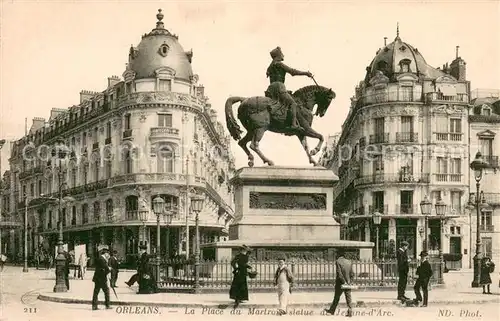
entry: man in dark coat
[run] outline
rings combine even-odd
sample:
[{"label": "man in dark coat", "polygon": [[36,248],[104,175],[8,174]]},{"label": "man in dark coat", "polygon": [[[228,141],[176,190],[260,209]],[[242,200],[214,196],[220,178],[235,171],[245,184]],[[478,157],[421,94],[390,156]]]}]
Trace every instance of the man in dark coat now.
[{"label": "man in dark coat", "polygon": [[352,281],[354,277],[354,272],[352,268],[352,262],[344,257],[345,253],[344,249],[339,249],[337,252],[338,257],[336,263],[336,276],[335,283],[334,298],[329,308],[324,310],[328,314],[334,314],[340,299],[341,294],[344,293],[346,299],[346,303],[348,307],[347,317],[352,317],[352,308],[351,289],[343,288],[343,286],[352,285]]},{"label": "man in dark coat", "polygon": [[399,276],[398,283],[398,289],[397,300],[409,300],[409,298],[405,296],[405,292],[407,284],[408,275],[409,269],[409,261],[407,251],[409,244],[405,241],[401,241],[401,247],[397,251],[397,256],[398,278]]},{"label": "man in dark coat", "polygon": [[416,271],[416,274],[418,277],[414,286],[414,290],[416,295],[416,299],[420,302],[422,302],[422,296],[420,290],[421,288],[423,292],[423,302],[422,307],[427,307],[428,303],[428,285],[431,277],[433,273],[430,264],[427,259],[428,259],[428,253],[425,251],[420,252],[421,262]]},{"label": "man in dark coat", "polygon": [[141,256],[139,262],[137,271],[138,277],[137,282],[138,280],[139,288],[137,294],[151,294],[157,292],[157,285],[154,270],[152,265],[150,261],[150,257],[147,252],[147,248],[143,246],[142,250],[144,251]]},{"label": "man in dark coat", "polygon": [[72,257],[69,252],[65,251],[63,252],[65,259],[64,274],[65,280],[65,282],[68,292],[70,288],[69,280],[70,266],[70,265],[72,262]]},{"label": "man in dark coat", "polygon": [[149,259],[148,257],[147,250],[147,246],[144,244],[140,244],[139,247],[139,258],[137,262],[137,273],[136,273],[127,281],[124,283],[129,287],[130,287],[138,281],[140,274],[140,270],[146,265],[147,265]]},{"label": "man in dark coat", "polygon": [[242,301],[248,301],[248,286],[247,282],[248,270],[253,269],[249,264],[248,266],[250,248],[243,244],[240,248],[240,252],[235,256],[231,262],[231,264],[233,271],[233,278],[231,286],[229,295],[231,299],[235,301],[234,305],[235,309]]},{"label": "man in dark coat", "polygon": [[106,309],[111,309],[110,302],[110,296],[107,277],[108,273],[110,273],[110,269],[107,262],[109,258],[109,251],[107,246],[100,246],[98,250],[100,254],[95,263],[95,270],[94,275],[92,280],[94,283],[94,287],[92,301],[92,310],[98,310],[98,295],[101,289],[104,292]]},{"label": "man in dark coat", "polygon": [[119,264],[118,260],[116,256],[118,251],[114,250],[111,252],[111,256],[110,256],[108,261],[108,265],[111,269],[110,276],[111,274],[110,281],[110,286],[114,288],[117,287],[116,282],[118,277],[119,269]]}]

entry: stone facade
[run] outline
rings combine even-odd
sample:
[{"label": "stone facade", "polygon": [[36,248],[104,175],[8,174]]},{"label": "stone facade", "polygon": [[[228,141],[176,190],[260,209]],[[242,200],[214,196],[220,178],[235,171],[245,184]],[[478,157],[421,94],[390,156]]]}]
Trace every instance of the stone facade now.
[{"label": "stone facade", "polygon": [[[115,76],[108,78],[108,87],[102,92],[84,91],[80,92],[80,103],[67,109],[53,109],[49,119],[35,118],[27,135],[13,144],[10,160],[10,170],[4,179],[3,197],[10,203],[3,206],[3,213],[12,221],[24,221],[25,206],[28,202],[29,254],[41,245],[52,252],[57,241],[59,203],[65,243],[71,248],[78,244],[86,244],[88,253],[91,258],[98,244],[108,244],[118,251],[118,256],[127,261],[133,261],[140,242],[146,242],[151,252],[156,251],[156,217],[152,211],[152,199],[159,195],[166,201],[166,207],[173,212],[173,221],[168,225],[161,219],[161,253],[193,254],[194,242],[194,217],[189,211],[189,197],[194,192],[205,196],[204,208],[200,214],[201,243],[226,240],[228,225],[232,218],[232,191],[228,183],[234,172],[234,159],[230,151],[229,139],[204,93],[204,89],[191,69],[192,52],[184,53],[177,37],[164,28],[160,11],[155,29],[145,35],[137,48],[132,47],[129,54],[129,62],[122,78]],[[3,239],[12,257],[17,257],[22,251],[21,232],[10,231]],[[60,158],[63,147],[70,152],[64,157]]]}]

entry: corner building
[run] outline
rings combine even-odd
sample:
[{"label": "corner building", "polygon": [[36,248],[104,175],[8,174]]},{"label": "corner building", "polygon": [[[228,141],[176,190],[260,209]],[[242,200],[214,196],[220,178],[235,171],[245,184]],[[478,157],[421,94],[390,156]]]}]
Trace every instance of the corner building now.
[{"label": "corner building", "polygon": [[[348,233],[349,239],[376,242],[376,230],[372,218],[374,211],[382,214],[378,244],[380,257],[390,257],[403,240],[409,241],[409,256],[417,257],[422,248],[427,232],[430,255],[437,255],[441,243],[443,247],[443,253],[463,254],[462,262],[468,262],[468,215],[465,210],[468,199],[469,176],[468,135],[468,112],[470,92],[469,83],[466,78],[466,63],[458,54],[458,46],[455,60],[441,68],[435,68],[427,64],[421,52],[401,39],[398,32],[396,39],[377,51],[376,55],[366,70],[366,78],[356,87],[348,115],[343,125],[341,134],[331,153],[321,159],[322,165],[331,168],[338,174],[340,179],[334,191],[334,208],[337,213],[346,212],[350,214]],[[419,204],[427,194],[432,203],[432,212],[428,221],[428,230],[424,229],[424,220]],[[446,215],[447,219],[442,230],[434,206],[439,197],[447,204]]]},{"label": "corner building", "polygon": [[[189,212],[189,197],[193,191],[205,195],[204,208],[199,216],[201,244],[226,240],[228,225],[232,218],[232,194],[228,182],[234,171],[234,159],[230,151],[230,141],[209,102],[191,67],[193,53],[184,51],[176,36],[164,28],[163,15],[159,9],[157,26],[143,37],[138,46],[130,48],[128,63],[122,79],[116,76],[108,78],[108,86],[103,92],[81,91],[80,104],[66,109],[52,109],[50,119],[34,118],[28,134],[13,145],[10,162],[9,192],[10,196],[9,217],[23,218],[25,206],[28,203],[28,249],[30,256],[40,244],[52,252],[57,242],[58,207],[40,196],[59,198],[59,185],[64,197],[71,196],[62,206],[62,220],[64,239],[70,250],[77,244],[86,244],[89,257],[93,258],[98,244],[108,244],[118,251],[118,255],[126,262],[133,262],[140,242],[145,241],[151,253],[156,251],[156,216],[152,210],[152,200],[159,195],[166,201],[166,208],[174,210],[173,221],[168,226],[161,218],[161,253],[170,255],[194,253],[195,235],[193,214]],[[71,150],[71,156],[62,163],[54,157],[50,157],[50,150],[61,138]],[[12,232],[6,238],[11,256],[18,256],[22,251],[22,232]],[[147,211],[147,220],[143,222],[139,213],[144,207]],[[60,185],[58,173],[62,173],[62,185]],[[35,153],[49,157],[33,157]]]}]

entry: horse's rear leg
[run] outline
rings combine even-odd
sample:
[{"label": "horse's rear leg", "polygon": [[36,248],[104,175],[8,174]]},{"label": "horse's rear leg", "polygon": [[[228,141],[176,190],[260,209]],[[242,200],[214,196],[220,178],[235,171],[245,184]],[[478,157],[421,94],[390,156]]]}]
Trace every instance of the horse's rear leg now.
[{"label": "horse's rear leg", "polygon": [[264,163],[266,163],[270,166],[274,166],[274,162],[269,159],[265,156],[263,154],[260,150],[259,147],[259,143],[261,140],[264,134],[267,129],[265,128],[259,128],[255,130],[254,134],[250,148],[257,153]]},{"label": "horse's rear leg", "polygon": [[252,139],[252,136],[250,132],[247,132],[245,136],[241,139],[238,141],[238,145],[244,150],[248,157],[248,165],[249,167],[253,167],[254,165],[254,158],[247,146],[248,142]]}]

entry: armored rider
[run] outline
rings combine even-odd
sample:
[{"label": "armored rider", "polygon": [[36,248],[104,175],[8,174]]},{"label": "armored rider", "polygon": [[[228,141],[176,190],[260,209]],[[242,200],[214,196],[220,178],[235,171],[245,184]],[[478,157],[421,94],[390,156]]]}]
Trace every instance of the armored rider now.
[{"label": "armored rider", "polygon": [[312,78],[314,76],[308,71],[306,72],[297,70],[289,67],[283,63],[284,59],[284,55],[279,46],[269,52],[272,59],[273,59],[268,68],[266,73],[270,80],[270,84],[265,93],[266,97],[277,99],[282,103],[286,104],[290,109],[292,116],[291,129],[300,129],[297,119],[297,105],[292,96],[287,90],[284,83],[286,74],[288,73],[293,76],[307,76]]}]

